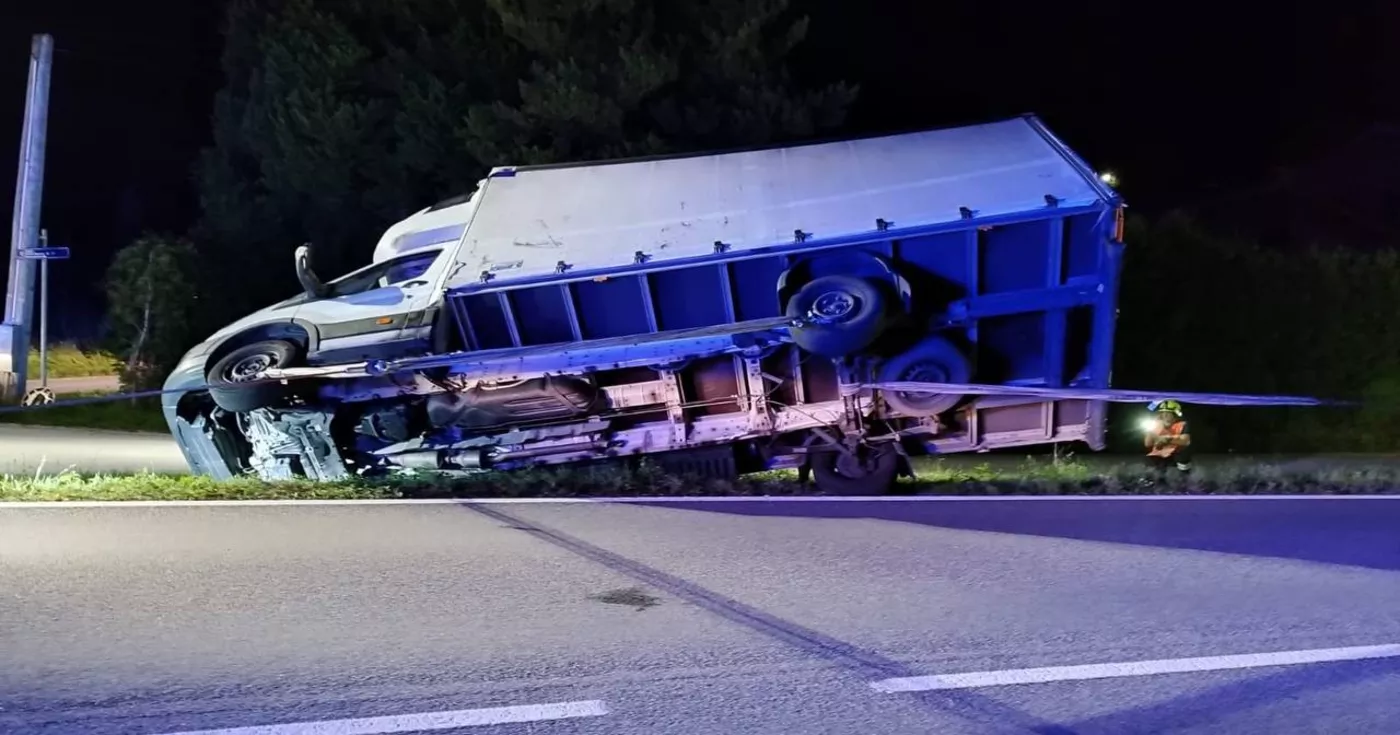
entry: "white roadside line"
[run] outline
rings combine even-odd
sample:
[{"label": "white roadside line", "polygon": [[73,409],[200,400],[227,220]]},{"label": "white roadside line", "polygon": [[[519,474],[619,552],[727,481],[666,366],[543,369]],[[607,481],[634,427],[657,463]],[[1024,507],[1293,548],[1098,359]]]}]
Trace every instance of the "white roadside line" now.
[{"label": "white roadside line", "polygon": [[1381,645],[1173,659],[1005,670],[884,679],[870,683],[871,688],[886,693],[978,688],[1010,685],[1157,675],[1175,673],[1203,672],[1305,664],[1392,658],[1400,658],[1400,644]]},{"label": "white roadside line", "polygon": [[49,501],[0,501],[0,509],[89,508],[311,506],[403,505],[451,505],[474,504],[502,505],[531,504],[627,504],[758,503],[822,503],[997,502],[1154,501],[1264,501],[1291,500],[1340,501],[1377,500],[1400,501],[1400,495],[1133,495],[923,496],[650,496],[572,498],[540,498],[316,499],[213,500]]},{"label": "white roadside line", "polygon": [[422,713],[377,717],[321,721],[170,733],[166,735],[385,735],[391,733],[416,732],[599,716],[607,714],[608,710],[603,701],[583,701]]}]

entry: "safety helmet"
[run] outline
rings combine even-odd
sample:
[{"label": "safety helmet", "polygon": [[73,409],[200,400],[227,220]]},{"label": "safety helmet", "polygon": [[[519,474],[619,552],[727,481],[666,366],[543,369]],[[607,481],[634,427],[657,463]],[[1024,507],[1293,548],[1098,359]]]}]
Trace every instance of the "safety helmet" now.
[{"label": "safety helmet", "polygon": [[1182,406],[1178,401],[1171,399],[1164,399],[1151,402],[1148,406],[1148,410],[1153,413],[1164,412],[1170,412],[1180,417],[1183,413]]}]

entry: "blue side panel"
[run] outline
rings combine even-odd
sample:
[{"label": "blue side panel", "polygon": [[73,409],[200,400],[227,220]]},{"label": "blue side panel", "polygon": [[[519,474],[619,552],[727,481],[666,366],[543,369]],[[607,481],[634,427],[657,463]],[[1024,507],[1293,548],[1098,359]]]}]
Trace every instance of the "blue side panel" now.
[{"label": "blue side panel", "polygon": [[1101,235],[1099,231],[1100,217],[1096,214],[1088,214],[1069,218],[1066,231],[1065,272],[1066,278],[1085,277],[1097,276],[1103,246],[1100,240]]},{"label": "blue side panel", "polygon": [[937,305],[969,296],[969,284],[976,282],[976,264],[972,261],[977,252],[969,246],[969,231],[976,235],[976,229],[957,232],[944,232],[896,241],[895,256],[899,262],[910,264],[903,276],[910,281],[909,285],[917,304]]},{"label": "blue side panel", "polygon": [[776,287],[779,277],[786,268],[786,259],[780,256],[770,256],[749,260],[737,261],[730,264],[730,275],[735,306],[735,319],[741,321],[780,316]]},{"label": "blue side panel", "polygon": [[564,287],[554,286],[514,291],[509,294],[511,308],[514,314],[519,315],[518,321],[521,341],[524,346],[544,345],[572,341],[575,337],[566,303],[569,293]]},{"label": "blue side panel", "polygon": [[729,308],[723,295],[724,265],[708,265],[678,270],[657,272],[649,276],[658,325],[661,330],[671,330],[720,325],[730,322]]},{"label": "blue side panel", "polygon": [[1089,351],[1092,334],[1094,311],[1092,306],[1072,308],[1067,315],[1063,374],[1066,383],[1088,379]]},{"label": "blue side panel", "polygon": [[584,281],[573,284],[584,339],[596,339],[648,333],[651,329],[648,323],[645,295],[638,277],[630,276],[600,281]]},{"label": "blue side panel", "polygon": [[1045,372],[1044,353],[1046,313],[1029,313],[982,319],[979,323],[976,362],[977,380],[992,383],[1002,383],[1012,381],[1034,381],[1043,377]]},{"label": "blue side panel", "polygon": [[496,293],[474,294],[464,298],[465,313],[470,320],[471,330],[476,342],[475,349],[499,349],[513,346],[504,310]]},{"label": "blue side panel", "polygon": [[981,276],[980,292],[985,293],[1002,293],[1037,289],[1053,284],[1047,276],[1046,268],[1048,247],[1045,222],[1028,222],[997,227],[983,233],[979,265]]}]

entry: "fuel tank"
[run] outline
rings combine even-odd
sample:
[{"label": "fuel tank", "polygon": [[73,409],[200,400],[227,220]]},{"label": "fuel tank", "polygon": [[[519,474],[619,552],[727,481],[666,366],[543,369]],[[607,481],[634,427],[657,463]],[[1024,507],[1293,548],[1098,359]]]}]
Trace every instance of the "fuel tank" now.
[{"label": "fuel tank", "polygon": [[479,385],[463,392],[438,394],[429,398],[426,409],[429,422],[435,427],[453,426],[475,431],[531,423],[575,419],[595,413],[604,408],[605,401],[601,390],[586,380],[565,376],[547,376],[504,385],[489,386]]}]

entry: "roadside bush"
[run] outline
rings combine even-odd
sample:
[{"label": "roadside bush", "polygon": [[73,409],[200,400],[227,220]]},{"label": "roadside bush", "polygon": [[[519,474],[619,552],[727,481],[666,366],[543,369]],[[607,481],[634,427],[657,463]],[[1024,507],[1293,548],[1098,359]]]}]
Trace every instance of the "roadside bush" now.
[{"label": "roadside bush", "polygon": [[1343,400],[1362,399],[1362,408],[1265,408],[1188,406],[1193,434],[1202,452],[1275,452],[1400,451],[1400,385],[1395,377],[1400,347],[1400,328],[1392,317],[1400,308],[1400,259],[1394,251],[1361,252],[1324,249],[1281,251],[1206,232],[1184,217],[1169,217],[1156,222],[1130,221],[1120,297],[1120,317],[1116,334],[1114,384],[1142,390],[1304,395]]},{"label": "roadside bush", "polygon": [[[121,361],[112,353],[100,350],[84,349],[75,344],[62,343],[51,345],[48,350],[48,377],[53,378],[88,377],[117,375],[121,367]],[[40,370],[40,352],[36,346],[28,352],[28,373],[30,381],[37,381]]]},{"label": "roadside bush", "polygon": [[140,390],[157,387],[190,344],[191,319],[197,304],[197,292],[193,284],[197,259],[193,245],[186,239],[160,235],[146,234],[117,252],[106,274],[106,288],[112,340],[123,356],[122,383],[127,390]]}]

